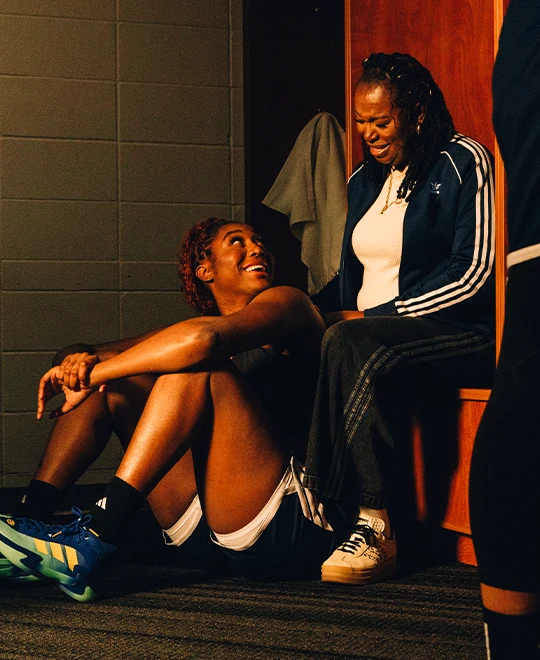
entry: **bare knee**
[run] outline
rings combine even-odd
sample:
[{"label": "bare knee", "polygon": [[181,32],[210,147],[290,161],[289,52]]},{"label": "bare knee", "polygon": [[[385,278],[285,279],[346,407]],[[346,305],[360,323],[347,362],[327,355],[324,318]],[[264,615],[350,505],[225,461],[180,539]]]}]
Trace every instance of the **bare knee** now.
[{"label": "bare knee", "polygon": [[155,379],[153,387],[156,392],[162,393],[168,390],[176,392],[187,391],[194,393],[202,389],[206,390],[209,395],[219,391],[219,388],[228,387],[242,380],[241,374],[230,361],[226,361],[217,365],[211,370],[201,370],[167,374],[163,374]]},{"label": "bare knee", "polygon": [[204,371],[195,371],[191,372],[187,372],[166,374],[159,375],[155,380],[154,387],[156,391],[161,391],[173,388],[176,391],[182,390],[186,388],[193,388],[199,385],[206,385],[208,382],[212,372]]},{"label": "bare knee", "polygon": [[156,380],[154,376],[147,375],[121,379],[111,382],[106,392],[101,396],[105,396],[106,407],[112,423],[113,429],[125,450],[129,443]]}]

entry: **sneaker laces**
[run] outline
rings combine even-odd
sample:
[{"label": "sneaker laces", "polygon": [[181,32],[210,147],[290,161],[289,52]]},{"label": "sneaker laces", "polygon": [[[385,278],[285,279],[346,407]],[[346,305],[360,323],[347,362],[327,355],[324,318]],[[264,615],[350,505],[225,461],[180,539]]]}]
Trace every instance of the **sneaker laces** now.
[{"label": "sneaker laces", "polygon": [[24,517],[18,517],[13,519],[17,522],[17,531],[30,536],[33,535],[46,535],[52,532],[55,533],[63,527],[60,525],[54,525],[45,523],[45,522],[30,518]]},{"label": "sneaker laces", "polygon": [[71,511],[77,518],[73,521],[65,525],[53,524],[48,524],[42,521],[24,517],[16,518],[18,531],[24,534],[31,535],[42,535],[52,537],[62,533],[72,535],[80,533],[92,518],[89,514],[85,515],[79,508],[74,506]]},{"label": "sneaker laces", "polygon": [[349,537],[338,549],[343,552],[351,554],[355,554],[363,545],[372,546],[376,545],[377,536],[375,530],[373,530],[367,522],[363,523],[358,522],[353,529]]},{"label": "sneaker laces", "polygon": [[[56,535],[61,532],[62,534],[69,535],[76,535],[82,532],[87,532],[87,526],[93,518],[90,514],[84,514],[77,506],[73,506],[71,511],[77,518],[71,522],[65,525],[48,526],[48,533],[52,536]],[[53,527],[55,528],[53,532]]]}]

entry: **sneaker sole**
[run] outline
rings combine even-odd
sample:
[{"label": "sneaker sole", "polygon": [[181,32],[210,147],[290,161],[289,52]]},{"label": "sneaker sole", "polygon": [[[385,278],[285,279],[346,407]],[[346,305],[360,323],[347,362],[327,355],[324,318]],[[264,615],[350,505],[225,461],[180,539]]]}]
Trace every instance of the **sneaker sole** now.
[{"label": "sneaker sole", "polygon": [[358,571],[352,568],[344,566],[321,566],[321,580],[324,582],[329,582],[356,585],[363,585],[375,583],[394,577],[397,573],[397,563],[395,559],[387,564],[383,569],[368,571],[369,570]]},{"label": "sneaker sole", "polygon": [[41,578],[33,574],[28,573],[23,569],[13,564],[6,558],[0,557],[0,580],[8,580],[11,582],[39,582]]},{"label": "sneaker sole", "polygon": [[87,586],[83,592],[79,593],[70,589],[69,586],[61,583],[58,583],[59,588],[65,593],[73,599],[79,602],[90,602],[94,600],[98,597],[98,593],[94,591],[91,587]]},{"label": "sneaker sole", "polygon": [[12,565],[21,570],[22,573],[39,579],[40,575],[38,571],[36,571],[24,563],[22,562],[27,556],[26,548],[24,552],[22,552],[10,545],[8,545],[0,538],[0,550],[2,553],[9,561]]},{"label": "sneaker sole", "polygon": [[[76,579],[60,571],[55,570],[51,567],[42,565],[42,556],[21,543],[17,543],[12,537],[5,537],[0,537],[0,552],[14,565],[29,576],[33,577],[37,580],[47,578],[56,582],[62,591],[74,599],[81,602],[88,602],[96,599],[98,594],[92,587],[88,586],[79,585]],[[22,539],[26,539],[24,535],[19,535]]]}]

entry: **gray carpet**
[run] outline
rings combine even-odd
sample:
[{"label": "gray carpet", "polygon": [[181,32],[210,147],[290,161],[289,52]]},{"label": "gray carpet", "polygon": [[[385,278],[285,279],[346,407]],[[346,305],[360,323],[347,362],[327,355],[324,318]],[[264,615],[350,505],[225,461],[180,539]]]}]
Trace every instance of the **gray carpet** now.
[{"label": "gray carpet", "polygon": [[359,588],[325,584],[318,581],[258,583],[183,567],[172,548],[153,557],[137,556],[116,569],[109,579],[103,597],[95,603],[82,604],[72,601],[53,584],[20,585],[3,582],[0,586],[0,659],[149,658],[237,659],[241,660],[343,658],[371,660],[448,660],[484,659],[483,634],[476,569],[455,563],[421,568],[405,567],[400,577],[382,584]]}]

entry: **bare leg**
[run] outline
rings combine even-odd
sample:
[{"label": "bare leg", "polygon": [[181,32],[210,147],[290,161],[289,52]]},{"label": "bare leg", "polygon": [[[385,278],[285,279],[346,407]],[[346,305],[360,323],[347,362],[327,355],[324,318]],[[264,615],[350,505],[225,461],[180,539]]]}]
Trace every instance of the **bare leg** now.
[{"label": "bare leg", "polygon": [[[193,451],[197,481],[208,523],[217,533],[229,533],[242,527],[253,519],[265,505],[281,479],[288,460],[288,454],[278,444],[266,412],[235,370],[230,367],[219,371],[163,375],[157,380],[116,476],[144,494],[148,493],[190,447]],[[172,473],[167,480],[172,481]]]},{"label": "bare leg", "polygon": [[36,472],[34,478],[49,483],[62,491],[67,490],[103,451],[109,439],[112,429],[112,423],[104,395],[96,393],[88,398],[80,407],[67,415],[57,419],[54,425],[46,447]]},{"label": "bare leg", "polygon": [[140,377],[116,382],[107,394],[94,393],[78,408],[68,414],[57,419],[54,426],[34,478],[52,485],[64,492],[68,490],[101,454],[106,446],[113,431],[117,433],[123,446],[127,445],[135,428],[155,379],[151,377]]},{"label": "bare leg", "polygon": [[[146,498],[159,525],[164,528],[169,528],[183,515],[197,493],[191,451],[188,451],[171,469],[154,488]],[[113,388],[107,395],[107,404],[114,422],[114,429],[124,449],[127,449],[148,399],[149,394],[156,381],[155,377],[147,376],[141,376],[131,379],[125,379],[118,383],[122,386]]]},{"label": "bare leg", "polygon": [[[62,492],[66,492],[94,462],[105,448],[113,432],[117,435],[124,449],[128,446],[155,381],[152,376],[142,376],[114,382],[105,394],[95,393],[78,408],[56,420],[47,445],[34,478],[52,485]],[[190,451],[171,470],[149,495],[147,499],[159,524],[166,528],[172,526],[186,510],[197,493]]]},{"label": "bare leg", "polygon": [[[159,502],[167,498],[174,503],[167,509],[161,508],[160,522],[168,527],[192,500],[194,465],[208,525],[220,534],[237,530],[253,520],[265,505],[282,478],[289,456],[279,445],[266,413],[231,364],[222,370],[167,375],[157,378],[115,478],[110,482],[102,501],[91,509],[92,534],[85,535],[84,552],[80,542],[70,533],[55,530],[55,544],[64,544],[71,557],[76,546],[78,554],[89,551],[87,562],[76,563],[77,573],[68,562],[49,554],[41,555],[35,573],[55,578],[67,594],[79,601],[93,600],[99,583],[99,573],[120,542],[120,529],[145,496]],[[2,550],[13,551],[11,556],[19,561],[18,568],[25,569],[19,557],[26,552],[37,554],[23,545],[20,551],[2,542]],[[21,541],[32,534],[2,524],[2,532]],[[35,538],[43,539],[47,532],[37,525]],[[84,525],[86,518],[73,525]]]},{"label": "bare leg", "polygon": [[191,450],[188,450],[159,482],[146,498],[158,523],[162,528],[167,529],[173,526],[187,510],[197,493],[192,454]]},{"label": "bare leg", "polygon": [[484,607],[491,611],[509,615],[524,615],[531,614],[538,611],[538,594],[533,593],[505,590],[481,584],[481,594]]}]

